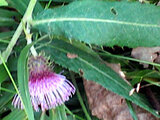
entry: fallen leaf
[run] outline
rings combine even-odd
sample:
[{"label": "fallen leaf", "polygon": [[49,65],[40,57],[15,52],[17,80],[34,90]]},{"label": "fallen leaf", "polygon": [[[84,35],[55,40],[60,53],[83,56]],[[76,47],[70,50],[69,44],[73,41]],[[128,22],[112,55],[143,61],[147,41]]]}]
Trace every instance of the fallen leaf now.
[{"label": "fallen leaf", "polygon": [[[98,118],[102,120],[133,120],[131,115],[130,114],[128,107],[125,101],[125,99],[118,95],[104,88],[100,85],[92,81],[82,80],[84,81],[84,85],[88,101],[90,110],[91,110],[92,115],[97,117]],[[158,120],[158,118],[155,118],[153,115],[139,107],[135,105],[133,105],[134,108],[137,114],[138,120]]]},{"label": "fallen leaf", "polygon": [[121,70],[121,68],[120,64],[111,63],[105,62],[107,66],[109,66],[111,68],[120,75],[120,77],[124,79],[124,81],[126,81],[130,86],[130,83],[126,80],[124,72]]},{"label": "fallen leaf", "polygon": [[[160,61],[160,59],[159,54],[158,56],[159,53],[160,55],[160,47],[151,47],[153,48],[145,47],[136,47],[138,48],[134,48],[131,53],[131,56],[137,59],[150,62],[154,62],[155,60]],[[149,65],[147,64],[141,63],[139,64],[143,64],[144,68],[148,68]],[[159,58],[158,60],[157,58],[158,58]]]},{"label": "fallen leaf", "polygon": [[155,60],[156,63],[160,63],[160,55],[158,55],[158,56]]},{"label": "fallen leaf", "polygon": [[[133,120],[132,116],[131,116],[127,105],[124,98],[110,91],[98,84],[92,81],[90,81],[83,79],[84,85],[89,105],[89,107],[93,116],[95,116],[100,119],[103,120]],[[139,107],[133,104],[133,106],[137,114],[138,118],[138,120],[159,120],[153,116],[153,115]],[[121,72],[120,64],[113,64],[105,63],[109,66],[114,70],[123,78],[125,79],[125,76],[123,75],[121,76]]]}]

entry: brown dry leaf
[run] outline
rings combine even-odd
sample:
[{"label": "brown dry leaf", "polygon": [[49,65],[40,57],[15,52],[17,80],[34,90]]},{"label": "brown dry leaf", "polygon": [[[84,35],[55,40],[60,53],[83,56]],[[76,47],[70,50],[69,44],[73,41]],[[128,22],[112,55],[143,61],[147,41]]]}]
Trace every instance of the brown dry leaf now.
[{"label": "brown dry leaf", "polygon": [[114,70],[116,72],[124,79],[125,79],[125,74],[121,71],[121,67],[120,64],[117,64],[105,62],[107,66],[108,66]]},{"label": "brown dry leaf", "polygon": [[[160,63],[160,55],[158,55],[158,56],[155,60],[156,63]],[[160,53],[159,52],[159,54],[160,54]]]},{"label": "brown dry leaf", "polygon": [[[150,62],[154,62],[155,60],[159,62],[160,62],[160,58],[158,54],[160,54],[160,47],[151,47],[153,48],[145,47],[136,47],[138,48],[134,48],[131,53],[131,56],[137,59],[146,61]],[[141,63],[139,64],[143,64],[144,68],[147,68],[148,66],[148,64]]]},{"label": "brown dry leaf", "polygon": [[109,66],[111,68],[121,76],[121,78],[123,78],[130,86],[130,83],[126,80],[125,75],[121,70],[121,68],[120,64],[109,63],[105,62],[107,66]]},{"label": "brown dry leaf", "polygon": [[67,53],[67,57],[71,59],[77,58],[79,56],[77,54]]},{"label": "brown dry leaf", "polygon": [[[88,100],[89,105],[92,115],[97,117],[98,118],[102,120],[133,120],[131,115],[130,114],[128,107],[125,101],[125,99],[118,95],[106,89],[100,85],[92,81],[88,81],[84,79],[84,85],[86,93]],[[134,107],[136,111],[137,115],[139,119],[140,120],[159,120],[156,118],[152,115],[146,111],[142,109],[135,105],[134,106]],[[107,63],[107,65],[112,67],[117,73],[122,72],[119,64],[111,64]],[[124,77],[123,75],[122,79]]]}]

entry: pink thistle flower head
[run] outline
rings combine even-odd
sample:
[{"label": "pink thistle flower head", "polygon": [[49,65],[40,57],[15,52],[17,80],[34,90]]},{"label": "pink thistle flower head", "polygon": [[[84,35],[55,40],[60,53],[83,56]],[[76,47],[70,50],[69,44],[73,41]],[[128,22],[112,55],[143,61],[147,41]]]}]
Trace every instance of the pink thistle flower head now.
[{"label": "pink thistle flower head", "polygon": [[[42,111],[43,111],[54,108],[57,106],[62,104],[69,99],[70,96],[75,93],[75,88],[70,81],[67,80],[65,76],[52,72],[52,71],[47,58],[46,59],[43,55],[39,55],[35,57],[33,57],[33,56],[29,58],[28,66],[29,68],[29,91],[31,99],[32,105],[35,111],[39,111],[39,106],[41,107]],[[23,109],[23,105],[18,95],[15,95],[12,103],[14,106],[14,107]]]}]

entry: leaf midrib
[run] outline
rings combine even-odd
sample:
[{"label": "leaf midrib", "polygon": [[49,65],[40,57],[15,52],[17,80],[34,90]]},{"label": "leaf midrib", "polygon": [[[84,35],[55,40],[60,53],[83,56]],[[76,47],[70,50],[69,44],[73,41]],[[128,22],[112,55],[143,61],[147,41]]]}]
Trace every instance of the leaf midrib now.
[{"label": "leaf midrib", "polygon": [[[102,71],[91,64],[82,58],[78,56],[77,59],[78,59],[83,62],[87,64],[100,73],[107,77],[111,79],[121,86],[123,88],[128,91],[129,90],[125,88],[127,87],[124,87],[120,84],[119,84],[120,83],[115,80],[110,76],[106,74]],[[63,49],[58,48],[54,46],[48,45],[49,46],[53,48],[55,48],[61,51],[66,53],[67,54],[69,52]],[[106,65],[106,67],[107,67],[107,66]]]},{"label": "leaf midrib", "polygon": [[[106,74],[102,71],[99,69],[98,69],[94,66],[82,58],[78,57],[76,58],[83,62],[87,64],[102,74],[107,77],[111,79],[116,83],[121,86],[124,90],[128,91],[128,89],[115,80],[110,76]],[[54,46],[48,45],[46,45],[51,47],[57,49],[65,53],[67,53],[69,52],[65,50]],[[135,99],[138,99],[135,97],[138,97],[133,95],[132,97]],[[145,105],[147,104],[142,104],[146,107],[147,107],[148,110],[148,106]],[[143,101],[143,99],[140,100],[144,102],[142,103],[145,103],[145,101]],[[128,100],[129,95],[127,98]],[[106,67],[107,67],[107,66],[106,65]],[[129,94],[129,93],[128,92],[128,94]],[[151,109],[150,110],[151,112]],[[153,112],[154,112],[154,111],[153,110]]]},{"label": "leaf midrib", "polygon": [[[84,59],[80,57],[75,58],[78,59],[83,62],[87,64],[93,68],[97,71],[104,75],[104,76],[108,76],[107,77],[112,79],[112,80],[123,88],[123,89],[128,91],[129,90],[125,87],[122,87],[124,86],[115,80],[110,77],[112,76],[109,76],[99,69],[94,66]],[[137,104],[139,103],[135,101],[133,102],[135,103],[141,107],[142,107],[148,111],[153,112],[151,113],[158,117],[160,117],[160,116],[158,116],[156,112],[152,109],[149,108],[147,104],[144,104],[147,102],[143,99],[141,99],[142,103],[141,104]],[[47,45],[47,46],[58,50],[65,53],[67,53],[69,52],[65,50],[55,46],[49,45]],[[129,100],[136,99],[137,99],[137,96],[138,98],[139,100],[139,97],[136,95],[132,95],[132,99],[128,98],[130,97],[125,95],[125,97],[125,98]],[[63,67],[66,67],[64,64]],[[124,95],[122,95],[123,96],[124,98]]]},{"label": "leaf midrib", "polygon": [[33,26],[34,26],[47,23],[48,24],[52,22],[92,22],[107,23],[118,24],[127,25],[134,26],[145,27],[149,27],[160,28],[160,25],[154,24],[150,24],[146,23],[148,24],[140,23],[130,22],[124,21],[114,20],[104,19],[88,18],[53,18],[49,19],[39,20],[34,20],[31,22]]}]

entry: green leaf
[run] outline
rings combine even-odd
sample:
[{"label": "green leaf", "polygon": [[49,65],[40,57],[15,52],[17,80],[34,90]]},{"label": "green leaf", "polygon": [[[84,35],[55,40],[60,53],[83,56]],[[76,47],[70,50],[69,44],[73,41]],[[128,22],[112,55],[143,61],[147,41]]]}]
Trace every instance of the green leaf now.
[{"label": "green leaf", "polygon": [[0,87],[2,83],[8,76],[8,74],[6,70],[2,64],[0,66]]},{"label": "green leaf", "polygon": [[[9,101],[13,98],[14,94],[13,93],[5,92],[1,92],[0,106],[0,111],[4,111],[2,110],[6,107],[4,107],[8,102],[9,104]],[[12,84],[8,84],[10,85],[7,85],[7,89],[11,90],[9,91],[14,91]]]},{"label": "green leaf", "polygon": [[[87,52],[81,48],[85,47],[80,43],[75,45],[74,41],[72,41],[72,44],[69,43],[65,41],[59,40],[53,40],[53,42],[49,44],[48,44],[42,49],[40,50],[44,50],[46,54],[50,55],[51,59],[55,59],[53,60],[58,64],[62,65],[64,67],[77,73],[80,73],[85,79],[94,81],[98,83],[104,87],[120,95],[136,104],[145,109],[149,111],[153,114],[158,117],[160,117],[159,115],[157,115],[156,111],[151,108],[148,104],[146,99],[145,99],[139,94],[134,93],[132,96],[129,96],[129,91],[133,88],[125,82],[118,74],[113,71],[110,67],[106,66],[105,62],[95,55],[90,52]],[[74,54],[78,56],[74,58],[72,58],[68,57],[67,53],[68,54]],[[77,47],[77,46],[81,46],[82,47]],[[44,45],[44,42],[43,44],[40,45]]]},{"label": "green leaf", "polygon": [[49,116],[50,119],[48,120],[67,120],[67,118],[64,105],[60,105],[62,106],[55,107],[57,108],[49,111],[50,115],[49,113],[50,118]]},{"label": "green leaf", "polygon": [[128,72],[126,73],[127,77],[132,78],[142,78],[146,77],[159,79],[160,77],[160,72],[159,72],[155,70],[151,70],[147,69],[145,70],[136,70],[132,72]]},{"label": "green leaf", "polygon": [[[7,0],[7,1],[9,5],[10,6],[14,8],[22,15],[24,15],[25,12],[28,6],[30,0]],[[43,10],[43,9],[40,3],[38,2],[37,1],[35,8],[33,12],[33,15],[35,15]]]},{"label": "green leaf", "polygon": [[14,109],[11,113],[1,120],[25,120],[26,118],[25,112],[21,110]]},{"label": "green leaf", "polygon": [[11,18],[15,17],[20,19],[21,15],[20,14],[16,12],[11,10],[1,9],[0,10],[0,16],[10,17]]},{"label": "green leaf", "polygon": [[22,50],[18,60],[18,66],[17,70],[18,74],[18,82],[20,93],[23,103],[27,116],[29,120],[34,120],[34,117],[32,105],[30,98],[30,96],[28,86],[28,73],[27,64],[28,52],[30,48],[33,45],[31,44],[29,45],[28,45]]},{"label": "green leaf", "polygon": [[116,2],[102,1],[89,0],[85,1],[79,1],[73,2],[68,5],[59,7],[53,9],[45,10],[41,13],[35,17],[35,18],[32,22],[33,27],[39,30],[53,35],[56,37],[64,37],[68,39],[73,39],[86,42],[85,43],[101,45],[114,46],[114,45],[123,46],[133,47],[142,46],[160,46],[160,39],[159,41],[160,35],[159,33],[160,29],[160,16],[157,15],[160,13],[160,8],[156,6],[148,4],[142,4],[138,2],[125,2],[127,1]]},{"label": "green leaf", "polygon": [[4,32],[0,33],[0,46],[1,46],[0,50],[4,48],[1,47],[3,47],[7,48],[3,45],[5,44],[8,44],[10,40],[10,39],[13,35],[14,31],[10,31],[8,32]]},{"label": "green leaf", "polygon": [[11,26],[17,24],[12,18],[0,17],[0,27],[1,27],[4,26],[2,27],[7,26]]},{"label": "green leaf", "polygon": [[[160,77],[160,73],[158,71],[152,70],[142,70],[138,71],[140,70],[134,70],[136,71],[126,73],[126,75],[128,78],[132,78],[131,84],[134,86],[136,84],[140,82],[145,79],[150,78],[155,79],[159,79]],[[150,82],[154,82],[152,83],[158,85],[159,87],[158,83],[159,85],[159,81],[158,80],[156,84],[156,81],[152,81]]]},{"label": "green leaf", "polygon": [[15,31],[11,31],[7,32],[1,32],[0,35],[0,39],[7,39],[13,36],[14,32]]},{"label": "green leaf", "polygon": [[133,119],[136,120],[138,120],[136,113],[133,107],[131,102],[127,100],[126,101],[126,102],[128,106],[130,113],[131,114]]},{"label": "green leaf", "polygon": [[74,73],[70,72],[70,77],[71,75],[72,82],[76,89],[76,94],[80,104],[85,115],[87,120],[91,120],[91,118],[88,112],[84,103],[81,95],[77,84],[75,78]]},{"label": "green leaf", "polygon": [[145,81],[153,85],[160,87],[160,83],[159,80],[157,80],[149,78],[144,78],[144,82]]},{"label": "green leaf", "polygon": [[[73,1],[77,1],[75,0],[51,0],[54,2],[64,2],[68,3]],[[49,0],[38,0],[41,1],[51,1]]]},{"label": "green leaf", "polygon": [[4,0],[0,0],[0,6],[8,6],[8,3]]},{"label": "green leaf", "polygon": [[20,17],[18,13],[11,11],[3,9],[0,9],[0,26],[12,26],[16,24],[17,26],[17,22],[14,20],[14,16],[15,17],[19,18]]}]

